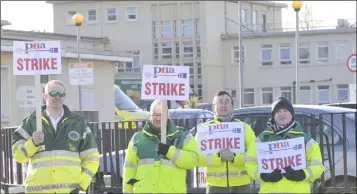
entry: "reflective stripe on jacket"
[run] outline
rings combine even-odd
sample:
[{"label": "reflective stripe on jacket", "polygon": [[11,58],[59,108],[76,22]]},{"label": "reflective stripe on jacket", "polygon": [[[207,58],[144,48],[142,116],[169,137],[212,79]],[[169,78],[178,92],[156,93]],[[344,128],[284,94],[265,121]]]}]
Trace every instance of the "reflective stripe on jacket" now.
[{"label": "reflective stripe on jacket", "polygon": [[[256,142],[267,142],[300,137],[304,137],[305,141],[306,158],[306,162],[307,166],[304,170],[306,177],[304,181],[298,182],[288,180],[284,177],[280,182],[274,183],[265,182],[260,179],[260,175],[256,161],[251,161],[246,163],[247,170],[249,175],[255,180],[260,180],[260,189],[259,193],[310,193],[310,183],[314,182],[318,178],[321,176],[325,169],[323,165],[322,160],[319,144],[313,140],[309,134],[303,132],[300,124],[298,122],[295,127],[295,128],[283,134],[277,135],[271,130],[265,130],[256,138]],[[252,143],[247,153],[247,155],[252,157],[256,157],[256,144]]]},{"label": "reflective stripe on jacket", "polygon": [[[167,143],[171,145],[168,152],[165,157],[158,155],[156,149],[160,140],[157,136],[153,134],[150,123],[148,122],[141,131],[136,133],[130,141],[128,147],[128,151],[124,161],[123,184],[123,193],[186,193],[187,188],[186,183],[186,170],[194,168],[197,164],[198,160],[198,150],[196,141],[190,133],[186,130],[173,125],[172,121],[168,122]],[[131,179],[136,179],[139,181],[133,185],[131,185],[126,183]]]},{"label": "reflective stripe on jacket", "polygon": [[95,139],[90,129],[85,122],[83,118],[71,113],[65,105],[65,110],[64,115],[59,124],[56,133],[54,130],[48,117],[43,112],[42,121],[42,131],[44,134],[44,141],[43,145],[35,146],[32,140],[32,134],[36,129],[36,113],[32,113],[29,117],[26,118],[13,135],[12,153],[16,161],[20,163],[24,163],[28,162],[29,165],[25,182],[25,189],[26,193],[68,193],[74,189],[79,188],[84,191],[89,185],[99,166],[99,155]]},{"label": "reflective stripe on jacket", "polygon": [[[220,157],[219,158],[218,154],[202,155],[200,153],[199,162],[199,166],[206,167],[206,171],[207,175],[206,179],[207,185],[211,186],[222,187],[235,186],[239,186],[246,185],[250,183],[250,179],[245,168],[245,162],[256,159],[254,158],[245,156],[245,154],[241,154],[235,153],[234,160],[233,162],[222,162]],[[244,136],[245,150],[246,152],[252,142],[255,142],[255,134],[248,123],[244,123]],[[216,119],[211,120],[201,124],[202,125],[208,125],[214,123],[219,123],[220,121]],[[239,120],[233,120],[239,122]],[[228,182],[227,179],[227,174],[228,176]],[[228,169],[228,174],[226,173]]]}]

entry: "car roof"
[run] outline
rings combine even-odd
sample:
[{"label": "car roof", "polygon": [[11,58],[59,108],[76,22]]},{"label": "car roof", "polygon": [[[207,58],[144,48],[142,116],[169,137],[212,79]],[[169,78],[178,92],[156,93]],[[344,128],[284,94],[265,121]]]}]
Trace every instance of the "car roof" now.
[{"label": "car roof", "polygon": [[169,109],[169,112],[183,112],[194,113],[201,112],[199,113],[204,112],[212,113],[211,111],[200,109]]},{"label": "car roof", "polygon": [[[319,113],[343,113],[350,112],[352,113],[357,112],[356,110],[348,109],[340,107],[329,106],[313,105],[293,105],[295,112],[300,112]],[[257,106],[255,107],[249,107],[238,109],[234,109],[233,113],[241,113],[260,112],[271,112],[271,106]]]}]

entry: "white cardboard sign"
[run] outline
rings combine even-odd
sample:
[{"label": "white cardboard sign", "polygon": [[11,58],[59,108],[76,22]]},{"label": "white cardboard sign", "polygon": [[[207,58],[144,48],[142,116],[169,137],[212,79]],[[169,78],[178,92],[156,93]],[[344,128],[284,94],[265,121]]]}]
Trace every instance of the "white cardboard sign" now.
[{"label": "white cardboard sign", "polygon": [[172,100],[189,100],[189,93],[190,89],[189,82],[189,67],[185,66],[174,66],[152,65],[143,65],[142,83],[141,98],[144,99]]},{"label": "white cardboard sign", "polygon": [[86,63],[81,62],[83,63],[71,63],[69,64],[69,68],[70,84],[73,85],[92,85],[94,81],[93,67],[93,63],[89,62],[84,62]]},{"label": "white cardboard sign", "polygon": [[295,170],[306,168],[306,163],[305,148],[304,137],[298,137],[298,138],[268,142],[257,142],[256,147],[258,168],[260,173],[270,173],[276,169],[282,169],[284,173],[283,167],[291,166]]},{"label": "white cardboard sign", "polygon": [[42,75],[57,74],[61,74],[62,69],[61,54],[61,50],[60,41],[35,41],[31,42],[17,41],[13,41],[13,75]]},{"label": "white cardboard sign", "polygon": [[244,126],[243,122],[222,122],[220,123],[216,123],[204,126],[200,126],[197,128],[197,132],[195,137],[197,142],[200,153],[205,155],[214,153],[218,153],[221,149],[226,148],[230,149],[233,153],[244,153],[245,149],[244,138]]}]

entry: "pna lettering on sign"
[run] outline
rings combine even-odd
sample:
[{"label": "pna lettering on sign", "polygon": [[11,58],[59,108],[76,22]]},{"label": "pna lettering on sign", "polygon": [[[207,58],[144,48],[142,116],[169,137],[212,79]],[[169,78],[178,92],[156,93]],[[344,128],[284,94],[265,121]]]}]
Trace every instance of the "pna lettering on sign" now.
[{"label": "pna lettering on sign", "polygon": [[238,137],[233,138],[229,137],[225,137],[227,138],[214,138],[206,140],[201,140],[200,144],[201,146],[200,150],[204,151],[208,149],[210,150],[215,149],[221,149],[225,148],[230,149],[240,149],[240,138]]},{"label": "pna lettering on sign", "polygon": [[20,48],[15,51],[19,54],[23,54],[24,57],[19,57],[16,62],[17,64],[16,68],[20,71],[25,70],[56,70],[58,65],[56,57],[48,57],[38,58],[30,57],[26,57],[26,55],[32,52],[42,52],[57,53],[59,52],[58,48],[47,48],[45,44],[46,43],[25,43],[25,47],[23,51],[21,48]]},{"label": "pna lettering on sign", "polygon": [[[152,82],[148,82],[146,83],[145,84],[145,94],[148,95],[155,95],[174,96],[185,96],[185,84],[183,83],[172,83]],[[154,71],[153,78],[157,78],[161,76],[170,77],[172,77],[172,79],[183,78],[187,78],[187,77],[186,73],[183,73],[175,74],[175,70],[174,68],[166,67],[154,67]]]}]

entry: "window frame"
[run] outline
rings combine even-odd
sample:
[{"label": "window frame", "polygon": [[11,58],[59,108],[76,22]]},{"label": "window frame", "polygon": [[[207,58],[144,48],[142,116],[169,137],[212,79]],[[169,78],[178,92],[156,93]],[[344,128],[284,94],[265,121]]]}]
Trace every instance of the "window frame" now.
[{"label": "window frame", "polygon": [[[279,47],[279,57],[280,65],[291,65],[292,63],[291,48],[291,44],[289,43],[282,43],[284,44],[280,44]],[[282,50],[283,49],[289,49],[289,59],[283,59],[281,58],[282,56],[281,52]]]},{"label": "window frame", "polygon": [[[317,88],[317,103],[318,105],[329,104],[331,100],[330,97],[330,86],[328,85],[318,85]],[[326,92],[326,89],[327,91],[327,98],[328,100],[324,102],[321,102],[320,99],[320,92]],[[320,89],[320,87],[327,87],[327,89],[326,88]]]},{"label": "window frame", "polygon": [[[292,102],[292,97],[293,99],[292,94],[292,87],[288,86],[282,86],[284,87],[280,87],[280,96],[282,96],[286,98],[290,101]],[[290,96],[289,97],[283,94],[288,94],[288,92]]]},{"label": "window frame", "polygon": [[[126,7],[125,10],[125,21],[128,22],[133,22],[138,21],[138,10],[136,6],[128,6],[130,7]],[[130,15],[134,15],[134,14],[129,14],[128,12],[128,8],[135,8],[135,14],[135,19],[131,19],[127,17]]]},{"label": "window frame", "polygon": [[[167,41],[169,42],[161,42],[161,59],[166,60],[172,59],[173,57],[173,45],[171,41]],[[162,51],[166,48],[171,48],[171,53],[165,53]],[[163,46],[163,44],[168,44],[172,46]],[[165,57],[167,56],[172,56],[170,57]]]},{"label": "window frame", "polygon": [[[160,21],[160,33],[161,37],[165,38],[169,38],[173,36],[172,25],[171,21],[169,20],[165,20],[167,21]],[[164,35],[163,31],[164,27],[169,29],[169,34],[168,36],[164,36]],[[167,22],[169,23],[167,24],[163,24],[163,23]]]},{"label": "window frame", "polygon": [[200,19],[194,19],[194,26],[195,30],[194,28],[195,34],[196,36],[200,36]]},{"label": "window frame", "polygon": [[[72,10],[67,10],[66,13],[66,19],[67,25],[75,25],[72,20],[72,18],[77,12],[78,11]],[[71,17],[69,16],[70,12],[74,12],[76,13],[71,16]]]},{"label": "window frame", "polygon": [[[264,44],[266,45],[261,45],[260,48],[260,52],[261,66],[272,66],[273,64],[273,45],[271,44]],[[267,51],[265,50],[269,50],[271,51],[270,53],[271,57],[270,58],[272,59],[268,60],[263,60],[263,51]],[[271,46],[268,48],[266,47],[265,49],[264,46]]]},{"label": "window frame", "polygon": [[[308,42],[300,42],[299,45],[299,65],[302,64],[302,65],[306,64],[310,64],[310,56],[311,58],[310,53],[311,55],[310,47],[310,43]],[[309,54],[307,59],[301,59],[301,49],[307,49]]]},{"label": "window frame", "polygon": [[[86,19],[87,22],[85,23],[90,24],[95,24],[99,22],[98,14],[98,10],[94,8],[94,9],[92,8],[90,9],[88,9],[86,13],[86,18],[87,20]],[[94,21],[89,20],[90,17],[89,12],[91,11],[95,11],[95,16],[96,20]]]},{"label": "window frame", "polygon": [[[235,55],[237,51],[239,56],[240,52],[239,46],[232,46],[231,51],[231,64],[234,65],[239,65],[239,59],[235,58]],[[245,64],[245,47],[243,44],[242,50],[243,54],[242,57],[243,59],[242,64]]]},{"label": "window frame", "polygon": [[[194,45],[192,41],[190,40],[188,41],[182,41],[183,57],[185,59],[189,59],[194,57]],[[192,48],[192,52],[191,53],[187,53],[185,52],[185,48]],[[190,43],[190,45],[185,45],[185,43]]]},{"label": "window frame", "polygon": [[[349,101],[350,98],[349,93],[349,85],[347,84],[337,84],[336,87],[336,94],[335,92],[336,98],[336,102],[339,102],[337,103],[341,102],[342,99],[340,99],[339,98],[339,93],[342,89],[342,91],[346,91],[347,93],[347,98],[342,101],[342,102],[346,102]],[[341,86],[347,86],[346,88],[342,88]],[[341,97],[343,98],[345,96]]]},{"label": "window frame", "polygon": [[[323,64],[328,63],[329,57],[330,57],[329,52],[329,42],[327,41],[318,41],[316,44],[316,51],[317,63]],[[325,58],[320,58],[319,53],[319,49],[322,48],[326,48],[327,46],[327,57]],[[326,45],[321,43],[327,43]]]},{"label": "window frame", "polygon": [[[106,8],[105,11],[105,22],[108,23],[116,23],[118,20],[118,9],[116,8]],[[115,15],[113,14],[109,14],[108,11],[111,10],[114,9],[115,11]],[[109,20],[109,16],[115,16],[115,20]]]},{"label": "window frame", "polygon": [[[186,37],[192,37],[194,34],[195,33],[194,28],[194,20],[190,19],[183,19],[185,20],[181,20],[181,36]],[[191,32],[187,35],[185,35],[185,27],[191,27]],[[186,24],[183,22],[187,21],[191,22],[190,24]]]},{"label": "window frame", "polygon": [[[347,60],[349,56],[348,47],[348,40],[336,40],[335,42],[334,40],[335,52],[335,59],[336,63],[341,65],[345,65]],[[342,42],[346,44],[343,45],[345,50],[347,51],[345,52],[342,51],[342,53],[347,53],[346,55],[341,57],[341,59],[338,55],[338,48],[341,48]]]},{"label": "window frame", "polygon": [[[251,107],[255,106],[255,89],[253,88],[244,88],[243,92],[244,98],[243,106],[246,107]],[[246,104],[246,101],[245,100],[249,98],[246,98],[246,95],[250,95],[252,94],[253,96],[253,104]]]},{"label": "window frame", "polygon": [[[261,89],[261,104],[264,105],[271,105],[273,103],[274,99],[274,88],[272,87],[264,87],[262,88]],[[272,95],[272,99],[271,102],[265,103],[264,102],[264,94],[270,94]],[[271,91],[264,91],[264,89],[271,89]]]},{"label": "window frame", "polygon": [[[8,101],[7,99],[9,106],[8,115],[3,115],[9,118],[3,118],[1,114],[0,115],[1,122],[10,122],[11,114],[11,106],[12,102],[11,95],[11,72],[10,67],[5,65],[1,65],[0,68],[1,68],[1,72],[3,72],[3,69],[7,69],[8,79],[7,77],[8,89],[7,87],[8,93]],[[0,97],[0,103],[1,107],[0,109],[1,113],[3,113],[7,111],[3,111],[3,107],[6,107],[1,104],[5,103],[7,102],[3,102],[3,101]],[[2,89],[4,87],[1,87],[1,91]]]},{"label": "window frame", "polygon": [[[299,98],[300,96],[298,104],[299,102],[299,104],[303,104],[310,105],[312,102],[312,97],[311,97],[312,95],[311,90],[311,86],[300,86],[299,91]],[[309,101],[307,102],[302,102],[301,99],[301,95],[302,97],[301,93],[304,92],[305,92],[308,91],[309,93]],[[304,88],[308,88],[308,90],[306,89]]]}]

